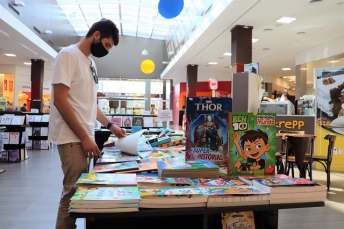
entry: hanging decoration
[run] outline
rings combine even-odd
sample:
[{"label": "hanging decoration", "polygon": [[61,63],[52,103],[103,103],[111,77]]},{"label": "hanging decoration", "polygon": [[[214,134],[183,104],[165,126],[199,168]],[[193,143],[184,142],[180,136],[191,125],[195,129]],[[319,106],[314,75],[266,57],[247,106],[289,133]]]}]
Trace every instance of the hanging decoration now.
[{"label": "hanging decoration", "polygon": [[141,64],[141,71],[146,74],[149,74],[153,72],[155,68],[155,65],[153,61],[149,59],[144,60]]},{"label": "hanging decoration", "polygon": [[167,19],[171,19],[176,17],[180,14],[183,9],[184,5],[184,0],[160,0],[158,5],[158,9],[161,16]]}]

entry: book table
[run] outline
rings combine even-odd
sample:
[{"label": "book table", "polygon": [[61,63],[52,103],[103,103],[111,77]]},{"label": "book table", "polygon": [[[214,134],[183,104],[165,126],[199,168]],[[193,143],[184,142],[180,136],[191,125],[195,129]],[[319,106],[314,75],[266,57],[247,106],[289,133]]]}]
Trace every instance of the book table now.
[{"label": "book table", "polygon": [[159,209],[141,209],[137,212],[121,213],[71,213],[71,217],[78,218],[86,218],[86,229],[125,229],[147,229],[168,229],[173,228],[178,229],[182,229],[186,228],[191,229],[218,229],[222,228],[221,223],[221,213],[247,211],[254,211],[254,216],[256,227],[256,229],[278,229],[278,210],[281,209],[304,208],[315,207],[323,207],[325,202],[313,202],[311,203],[296,203],[284,204],[241,206],[232,207],[210,208],[201,207],[199,208],[181,208]]}]

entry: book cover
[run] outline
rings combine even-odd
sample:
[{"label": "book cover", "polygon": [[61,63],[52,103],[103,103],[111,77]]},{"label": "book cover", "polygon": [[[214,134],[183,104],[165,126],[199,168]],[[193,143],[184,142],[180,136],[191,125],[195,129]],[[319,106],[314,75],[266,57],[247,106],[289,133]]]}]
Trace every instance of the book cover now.
[{"label": "book cover", "polygon": [[0,131],[0,153],[3,149],[3,137]]},{"label": "book cover", "polygon": [[22,125],[24,124],[25,116],[13,116],[11,123],[11,125]]},{"label": "book cover", "polygon": [[18,150],[9,150],[8,153],[8,161],[11,162],[20,162],[20,151]]},{"label": "book cover", "polygon": [[12,121],[12,119],[14,116],[14,114],[4,114],[1,119],[1,124],[8,125],[10,125]]},{"label": "book cover", "polygon": [[290,178],[290,177],[284,174],[269,174],[265,175],[242,175],[238,176],[238,180],[239,179],[246,183],[250,185],[254,184],[253,183],[252,181],[258,179],[262,179],[267,178],[271,179],[280,178]]},{"label": "book cover", "polygon": [[235,212],[225,213],[221,213],[222,227],[222,229],[233,229],[237,228],[244,229],[255,229],[254,215],[253,211],[248,211],[250,212]]},{"label": "book cover", "polygon": [[26,148],[28,149],[32,149],[32,140],[27,140],[29,141],[25,143]]},{"label": "book cover", "polygon": [[20,140],[19,142],[20,133],[18,132],[10,132],[9,137],[9,144],[19,144]]},{"label": "book cover", "polygon": [[47,140],[41,140],[40,143],[40,149],[49,149],[49,141]]},{"label": "book cover", "polygon": [[202,160],[188,161],[184,163],[181,162],[176,160],[171,160],[167,161],[158,161],[157,163],[159,167],[163,170],[175,170],[180,169],[184,170],[203,169],[214,169],[219,168],[218,166],[206,160]]},{"label": "book cover", "polygon": [[0,153],[0,162],[8,162],[9,158],[8,157],[8,151],[3,151],[1,152]]},{"label": "book cover", "polygon": [[2,135],[2,140],[3,144],[10,144],[10,139],[9,135],[10,137],[10,132],[3,132],[1,133]]},{"label": "book cover", "polygon": [[141,126],[142,128],[143,124],[143,117],[141,116],[134,116],[133,119],[133,124],[131,125],[136,126]]},{"label": "book cover", "polygon": [[122,127],[122,116],[113,116],[111,121],[117,126]]},{"label": "book cover", "polygon": [[135,186],[137,185],[136,174],[109,174],[103,173],[105,174],[99,173],[82,173],[79,179],[77,180],[76,185],[77,187],[86,186],[92,186],[103,185],[110,186],[108,185],[115,186]]},{"label": "book cover", "polygon": [[138,169],[139,167],[136,161],[132,162],[127,162],[110,164],[106,164],[102,165],[103,164],[97,165],[95,165],[93,169],[92,173],[109,172],[123,171],[126,170]]},{"label": "book cover", "polygon": [[102,203],[113,202],[137,202],[140,200],[140,196],[139,191],[137,187],[99,187],[95,188],[79,187],[71,199],[71,203],[88,203],[85,201],[101,201]]},{"label": "book cover", "polygon": [[117,154],[109,153],[104,153],[103,157],[98,159],[96,163],[99,164],[108,164],[121,162],[136,161],[140,161],[140,157],[138,156],[134,156],[122,153]]},{"label": "book cover", "polygon": [[153,118],[154,117],[143,117],[144,128],[145,127],[154,127]]},{"label": "book cover", "polygon": [[123,122],[122,127],[132,127],[132,117],[130,116],[123,116]]},{"label": "book cover", "polygon": [[243,185],[247,185],[247,184],[237,179],[216,178],[215,178],[197,178],[192,180],[195,184],[195,186],[200,187],[213,187],[230,186]]},{"label": "book cover", "polygon": [[274,179],[265,178],[263,179],[256,179],[255,182],[259,183],[259,184],[271,187],[280,186],[301,185],[312,185],[316,184],[316,182],[302,178],[272,178]]},{"label": "book cover", "polygon": [[42,115],[35,115],[34,118],[34,122],[41,122],[42,120]]},{"label": "book cover", "polygon": [[228,187],[205,187],[201,188],[205,195],[210,196],[233,195],[245,195],[264,194],[268,194],[268,192],[265,192],[253,186],[230,186]]},{"label": "book cover", "polygon": [[25,130],[28,136],[32,136],[32,127],[26,127]]},{"label": "book cover", "polygon": [[25,144],[26,140],[26,132],[22,132],[22,134],[20,144]]},{"label": "book cover", "polygon": [[228,160],[228,114],[232,108],[232,99],[228,98],[194,97],[196,98],[187,98],[187,103],[186,112],[187,116],[186,125],[186,160],[208,160],[218,165],[227,166]]},{"label": "book cover", "polygon": [[133,172],[137,172],[150,171],[157,170],[157,161],[160,159],[143,159],[138,163],[137,164],[138,168],[134,170],[126,171],[129,173]]},{"label": "book cover", "polygon": [[28,115],[28,122],[34,122],[34,120],[35,116],[33,115]]},{"label": "book cover", "polygon": [[48,136],[48,130],[49,132],[48,127],[41,127],[40,132],[40,136]]},{"label": "book cover", "polygon": [[168,188],[148,189],[140,189],[140,196],[143,198],[147,197],[162,196],[182,196],[197,195],[201,195],[203,196],[204,194],[201,189],[200,189],[196,187],[193,187],[189,188]]},{"label": "book cover", "polygon": [[185,178],[177,177],[172,178],[154,177],[142,176],[138,175],[137,177],[137,181],[138,183],[142,183],[161,184],[171,184],[177,186],[194,186],[194,185],[193,181],[189,178]]},{"label": "book cover", "polygon": [[41,127],[33,127],[33,134],[32,132],[33,136],[41,136]]},{"label": "book cover", "polygon": [[250,113],[230,113],[230,126],[229,157],[229,167],[228,165],[229,176],[248,175],[257,175],[274,174],[275,172],[276,133],[276,114]]},{"label": "book cover", "polygon": [[48,114],[44,114],[42,117],[41,123],[42,122],[49,122],[50,115]]},{"label": "book cover", "polygon": [[153,127],[163,127],[163,125],[161,121],[158,121],[158,117],[153,117]]},{"label": "book cover", "polygon": [[40,150],[41,148],[41,144],[40,146],[41,142],[40,140],[33,140],[33,143],[32,148],[35,150]]},{"label": "book cover", "polygon": [[142,126],[137,126],[133,125],[131,131],[132,134],[138,132],[142,130]]}]

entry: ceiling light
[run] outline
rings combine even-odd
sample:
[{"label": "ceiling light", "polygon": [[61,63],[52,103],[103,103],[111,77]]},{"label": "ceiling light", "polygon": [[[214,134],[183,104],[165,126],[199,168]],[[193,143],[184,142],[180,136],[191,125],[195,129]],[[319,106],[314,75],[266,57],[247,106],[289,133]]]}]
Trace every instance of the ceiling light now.
[{"label": "ceiling light", "polygon": [[328,63],[337,63],[341,61],[338,60],[331,60],[333,61],[328,61]]},{"label": "ceiling light", "polygon": [[163,61],[162,64],[169,64],[171,62],[167,61]]},{"label": "ceiling light", "polygon": [[300,70],[309,70],[306,68],[300,68]]},{"label": "ceiling light", "polygon": [[290,23],[296,20],[296,18],[292,17],[285,17],[285,16],[281,18],[276,21],[276,22],[281,23],[289,24]]},{"label": "ceiling light", "polygon": [[211,65],[215,65],[219,63],[217,62],[210,62],[207,64]]},{"label": "ceiling light", "polygon": [[46,30],[42,33],[47,34],[52,34],[52,31],[50,30]]},{"label": "ceiling light", "polygon": [[223,53],[224,56],[232,56],[232,53],[228,52]]},{"label": "ceiling light", "polygon": [[283,77],[281,78],[289,78],[285,76]]},{"label": "ceiling light", "polygon": [[287,71],[292,69],[291,68],[282,68],[283,71]]},{"label": "ceiling light", "polygon": [[254,43],[260,40],[256,38],[252,38],[252,43]]},{"label": "ceiling light", "polygon": [[6,53],[3,55],[10,57],[16,57],[16,55],[14,54]]},{"label": "ceiling light", "polygon": [[22,62],[26,65],[31,65],[33,63],[29,62]]},{"label": "ceiling light", "polygon": [[145,48],[142,52],[142,55],[148,55],[149,54],[147,50]]}]

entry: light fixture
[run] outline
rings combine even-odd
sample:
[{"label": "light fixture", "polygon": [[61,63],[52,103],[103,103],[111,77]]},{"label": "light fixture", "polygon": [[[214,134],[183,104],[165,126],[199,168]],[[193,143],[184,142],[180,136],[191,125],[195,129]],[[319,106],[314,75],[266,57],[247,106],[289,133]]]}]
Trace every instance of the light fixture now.
[{"label": "light fixture", "polygon": [[245,29],[247,29],[250,28],[246,25],[242,27]]},{"label": "light fixture", "polygon": [[15,0],[11,2],[12,5],[17,6],[25,7],[25,3],[22,1]]},{"label": "light fixture", "polygon": [[291,68],[282,68],[283,71],[287,71],[292,69]]},{"label": "light fixture", "polygon": [[22,62],[26,65],[32,65],[32,63],[30,62]]},{"label": "light fixture", "polygon": [[169,61],[163,61],[162,64],[169,64]]},{"label": "light fixture", "polygon": [[10,57],[16,57],[16,55],[14,54],[6,53],[3,55]]},{"label": "light fixture", "polygon": [[232,53],[228,52],[226,52],[222,54],[224,55],[222,56],[232,56]]},{"label": "light fixture", "polygon": [[285,77],[281,77],[284,78],[289,78],[287,76],[283,76]]},{"label": "light fixture", "polygon": [[326,62],[328,63],[337,63],[341,61],[338,60],[332,60],[330,61]]},{"label": "light fixture", "polygon": [[306,68],[300,68],[300,70],[309,70]]},{"label": "light fixture", "polygon": [[215,65],[219,63],[217,62],[210,62],[207,64],[211,65]]},{"label": "light fixture", "polygon": [[170,56],[175,54],[175,52],[173,51],[169,51],[168,54]]},{"label": "light fixture", "polygon": [[289,24],[290,23],[296,20],[296,18],[292,17],[287,17],[285,16],[281,18],[276,21],[276,22],[281,23]]},{"label": "light fixture", "polygon": [[146,48],[146,37],[145,40],[145,48],[142,52],[142,56],[143,55],[145,56],[149,54]]},{"label": "light fixture", "polygon": [[46,30],[45,29],[44,34],[52,34],[52,31],[50,30]]},{"label": "light fixture", "polygon": [[260,40],[256,38],[252,38],[252,43],[254,43]]}]

